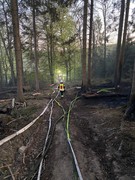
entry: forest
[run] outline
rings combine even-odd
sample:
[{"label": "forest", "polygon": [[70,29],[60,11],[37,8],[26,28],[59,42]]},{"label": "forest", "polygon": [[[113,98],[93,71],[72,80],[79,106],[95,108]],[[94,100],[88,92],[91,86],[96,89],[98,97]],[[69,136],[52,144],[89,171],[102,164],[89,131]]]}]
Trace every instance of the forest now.
[{"label": "forest", "polygon": [[[135,60],[135,0],[16,0],[0,0],[0,179],[19,180],[33,180],[31,179],[43,180],[133,180],[135,176]],[[61,80],[63,83],[62,95],[60,92]]]},{"label": "forest", "polygon": [[29,88],[37,90],[41,89],[50,84],[58,82],[58,77],[62,75],[65,82],[75,82],[81,84],[81,80],[86,87],[90,86],[95,83],[102,82],[111,82],[116,85],[123,81],[127,81],[131,83],[133,69],[134,55],[134,31],[135,23],[134,19],[135,13],[134,8],[134,4],[131,0],[131,5],[127,3],[127,7],[124,6],[124,1],[107,1],[101,0],[94,2],[86,2],[85,8],[82,1],[73,0],[75,1],[35,1],[37,0],[12,2],[8,1],[0,1],[0,9],[1,7],[0,19],[1,29],[0,34],[1,39],[0,44],[1,48],[0,57],[0,80],[1,88],[12,86],[17,86],[17,81],[21,89],[25,86],[29,86]]}]

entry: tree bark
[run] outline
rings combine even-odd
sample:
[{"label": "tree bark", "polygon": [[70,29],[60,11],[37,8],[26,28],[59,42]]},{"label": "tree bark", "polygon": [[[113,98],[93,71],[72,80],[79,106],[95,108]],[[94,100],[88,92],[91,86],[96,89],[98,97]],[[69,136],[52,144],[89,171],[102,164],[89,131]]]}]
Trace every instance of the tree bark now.
[{"label": "tree bark", "polygon": [[19,26],[18,9],[18,1],[16,0],[11,0],[11,12],[12,16],[13,30],[14,40],[15,54],[16,62],[17,78],[17,95],[18,101],[23,102],[24,102],[23,89],[23,68],[22,57],[21,44],[19,30]]},{"label": "tree bark", "polygon": [[123,40],[122,45],[120,51],[119,61],[118,68],[118,74],[117,85],[120,85],[121,81],[122,71],[123,64],[124,62],[124,58],[126,43],[127,32],[128,20],[129,14],[130,0],[127,0],[126,10],[125,19],[124,29],[123,36]]},{"label": "tree bark", "polygon": [[135,117],[135,59],[134,62],[133,74],[132,79],[132,86],[130,96],[128,105],[124,115],[124,119],[131,120],[133,119],[134,121]]},{"label": "tree bark", "polygon": [[134,66],[133,71],[132,84],[131,92],[130,97],[130,103],[135,102],[135,59],[134,62]]},{"label": "tree bark", "polygon": [[1,45],[2,42],[0,40],[0,48],[1,60],[1,64],[2,72],[1,76],[2,80],[1,86],[3,86],[7,85],[7,71],[8,67],[7,66],[6,57],[4,53],[3,54],[3,49]]},{"label": "tree bark", "polygon": [[93,0],[91,0],[91,7],[90,12],[91,10],[90,15],[90,21],[89,36],[89,43],[88,58],[88,88],[91,88],[91,68],[92,54],[92,39],[93,25]]},{"label": "tree bark", "polygon": [[[12,85],[15,85],[15,76],[13,64],[13,59],[11,51],[11,47],[10,44],[8,49],[6,46],[6,44],[1,32],[0,30],[0,36],[2,40],[3,44],[6,54],[6,56],[7,56],[10,67],[11,73],[11,77]],[[7,50],[10,49],[9,51]]]},{"label": "tree bark", "polygon": [[52,45],[53,47],[52,42],[52,38],[50,36],[52,35],[48,34],[47,37],[47,47],[48,61],[49,69],[50,77],[50,81],[53,85],[54,81],[54,77],[53,64],[53,52]]},{"label": "tree bark", "polygon": [[83,22],[83,44],[82,59],[82,91],[85,92],[86,92],[87,87],[87,83],[86,68],[86,55],[87,41],[87,12],[88,4],[88,0],[84,0],[84,7]]},{"label": "tree bark", "polygon": [[53,55],[53,30],[52,21],[51,19],[50,30],[51,34],[50,35],[50,65],[51,63],[50,67],[51,81],[52,85],[54,82],[54,68]]},{"label": "tree bark", "polygon": [[35,14],[35,0],[31,1],[33,2],[32,6],[33,4],[33,12],[32,10],[33,18],[33,29],[34,43],[34,54],[35,68],[35,85],[36,91],[39,91],[39,75],[38,66],[38,62],[37,47],[37,33],[36,29]]},{"label": "tree bark", "polygon": [[[118,58],[116,63],[117,63],[115,75],[115,88],[117,88],[117,86],[120,86],[122,73],[122,69],[124,61],[125,48],[126,44],[127,31],[128,19],[129,14],[130,0],[127,0],[126,7],[125,20],[124,27],[123,38],[122,45],[120,46],[121,38],[118,42],[120,47],[118,47],[118,43],[117,46],[117,58]],[[123,26],[121,23],[123,22],[121,22],[124,15],[123,8],[125,7],[123,7],[125,4],[122,4],[121,7],[122,8],[121,13],[123,13],[123,15],[121,19],[120,17],[120,22],[119,27],[120,25],[119,29],[120,27],[119,32],[120,30],[119,34],[122,36],[120,28],[121,30]],[[122,2],[122,3],[125,1],[123,0]],[[118,37],[119,39],[119,36]]]},{"label": "tree bark", "polygon": [[13,61],[14,61],[12,51],[11,45],[13,45],[11,43],[12,39],[10,33],[11,35],[11,30],[9,30],[8,23],[7,15],[7,11],[5,9],[4,3],[6,2],[3,2],[2,5],[5,18],[6,28],[7,34],[8,48],[6,46],[5,41],[2,36],[2,34],[0,31],[1,35],[1,36],[5,50],[7,55],[11,71],[11,80],[13,87],[15,84],[15,75]]},{"label": "tree bark", "polygon": [[[2,61],[0,61],[0,82],[1,86],[0,89],[2,89],[3,85],[3,74]],[[3,54],[1,44],[1,39],[0,42],[0,47],[1,59],[3,59]]]},{"label": "tree bark", "polygon": [[116,56],[116,65],[115,69],[114,80],[115,87],[116,89],[118,85],[118,81],[117,83],[118,79],[118,75],[119,67],[118,69],[119,63],[120,51],[121,47],[122,35],[123,24],[124,14],[125,4],[125,0],[121,0],[121,6],[120,19],[119,24],[118,37],[117,41]]},{"label": "tree bark", "polygon": [[106,20],[106,13],[107,9],[106,6],[106,2],[104,2],[104,8],[103,12],[104,26],[104,61],[103,65],[104,79],[106,76],[106,23],[107,25]]}]

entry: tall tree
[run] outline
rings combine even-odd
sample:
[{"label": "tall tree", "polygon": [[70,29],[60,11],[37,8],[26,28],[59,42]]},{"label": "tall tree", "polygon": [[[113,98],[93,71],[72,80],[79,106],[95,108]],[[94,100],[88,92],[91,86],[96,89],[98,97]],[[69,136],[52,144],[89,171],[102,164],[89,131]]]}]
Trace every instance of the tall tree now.
[{"label": "tall tree", "polygon": [[112,0],[97,0],[97,6],[100,11],[101,11],[103,19],[103,45],[102,43],[103,49],[103,64],[102,62],[103,66],[103,74],[105,78],[106,74],[106,66],[107,50],[107,43],[109,39],[109,32],[107,32],[111,29],[107,28],[110,26],[110,20],[109,18],[111,13],[112,5]]},{"label": "tall tree", "polygon": [[91,88],[91,65],[92,51],[92,38],[93,24],[93,0],[91,0],[90,16],[90,20],[89,35],[89,42],[88,57],[88,87]]},{"label": "tall tree", "polygon": [[36,22],[36,4],[35,0],[32,0],[32,5],[33,11],[32,9],[33,21],[33,31],[34,45],[34,55],[35,69],[35,83],[36,91],[40,90],[39,89],[39,77],[38,73],[39,75],[38,68],[38,58],[37,47],[38,49],[37,37]]},{"label": "tall tree", "polygon": [[86,58],[87,60],[86,55],[87,41],[87,16],[88,4],[88,0],[84,0],[84,4],[83,15],[83,44],[82,59],[82,91],[83,91],[85,92],[87,88],[87,83],[86,68]]},{"label": "tall tree", "polygon": [[120,54],[121,44],[122,38],[123,24],[124,14],[125,4],[125,0],[121,0],[121,7],[120,16],[119,23],[118,36],[117,41],[116,56],[116,64],[114,78],[115,88],[116,88],[118,84],[117,79],[118,79],[119,67],[118,69],[119,65]]},{"label": "tall tree", "polygon": [[50,24],[48,24],[47,31],[47,35],[46,33],[47,39],[47,46],[48,60],[49,70],[50,76],[50,80],[53,85],[54,81],[54,59],[53,54],[54,56],[54,50],[53,52],[54,48],[54,43],[55,45],[54,40],[53,36],[54,38],[53,31],[53,25],[52,18],[50,18]]},{"label": "tall tree", "polygon": [[13,85],[15,85],[15,76],[14,65],[14,61],[12,49],[12,44],[13,36],[12,31],[11,16],[9,9],[9,7],[8,2],[4,1],[0,1],[0,4],[2,9],[1,9],[3,14],[3,18],[0,20],[2,25],[1,28],[0,34],[3,44],[3,45],[5,49],[6,55],[8,59],[11,73],[10,82]]},{"label": "tall tree", "polygon": [[119,85],[120,85],[122,73],[122,69],[124,61],[125,48],[126,44],[127,31],[128,21],[129,14],[130,0],[127,0],[126,5],[126,10],[125,17],[124,28],[123,37],[122,44],[120,49],[120,53],[118,61],[118,65],[117,69],[118,68],[117,72],[116,87]]},{"label": "tall tree", "polygon": [[[4,83],[4,74],[3,76],[4,71],[3,60],[4,59],[3,55],[3,51],[1,39],[0,40],[0,80],[1,88],[0,89],[3,87]],[[5,78],[6,80],[6,75]]]},{"label": "tall tree", "polygon": [[19,26],[18,9],[18,1],[16,0],[11,0],[11,11],[12,17],[13,29],[14,43],[15,53],[16,63],[17,79],[17,97],[19,101],[24,102],[23,89],[23,70],[22,55],[21,44],[20,37]]},{"label": "tall tree", "polygon": [[106,38],[107,34],[107,1],[103,1],[103,15],[104,29],[104,61],[103,65],[104,77],[106,76],[106,45],[107,39],[106,41],[107,36]]}]

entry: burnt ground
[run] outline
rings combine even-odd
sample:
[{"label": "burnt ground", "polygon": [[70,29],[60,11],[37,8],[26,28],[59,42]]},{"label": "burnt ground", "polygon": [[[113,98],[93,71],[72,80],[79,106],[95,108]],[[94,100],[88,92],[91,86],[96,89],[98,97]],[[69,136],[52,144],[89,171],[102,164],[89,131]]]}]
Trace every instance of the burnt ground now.
[{"label": "burnt ground", "polygon": [[[128,122],[123,120],[123,105],[121,105],[123,100],[117,99],[110,100],[110,97],[105,99],[101,99],[93,100],[89,99],[85,100],[85,99],[78,101],[77,105],[72,113],[71,127],[73,142],[74,145],[79,158],[80,167],[84,173],[84,179],[90,179],[90,174],[96,179],[104,180],[122,179],[126,178],[127,179],[131,177],[135,179],[135,166],[134,157],[135,153],[134,149],[135,127],[135,122]],[[117,100],[117,106],[115,105]],[[79,106],[79,111],[77,110]]]},{"label": "burnt ground", "polygon": [[[79,165],[84,180],[130,180],[135,179],[135,121],[124,121],[123,116],[128,99],[126,96],[119,96],[113,97],[109,96],[109,97],[88,98],[80,97],[75,104],[71,112],[70,121],[70,132],[71,140]],[[49,116],[49,109],[44,116],[34,125],[24,133],[16,137],[11,141],[5,144],[0,147],[0,179],[13,179],[13,177],[18,180],[21,179],[28,179],[34,172],[36,166],[40,158],[44,142],[44,137],[47,131],[48,120]],[[45,158],[41,179],[46,180],[70,180],[78,179],[68,144],[66,140],[65,125],[65,119],[56,124],[56,128],[53,135],[53,139]],[[25,95],[27,103],[27,107],[23,108],[21,104],[17,104],[15,108],[10,115],[4,114],[0,114],[1,127],[0,132],[0,139],[11,134],[24,126],[40,114],[50,98],[50,90],[47,90],[36,96],[33,96],[32,93],[26,93]],[[73,100],[77,92],[73,87],[66,92],[64,99],[57,98],[58,100],[64,107],[67,111],[70,102]],[[62,109],[55,104],[53,114],[53,120],[57,120],[62,114]],[[20,151],[21,147],[26,147],[26,149],[22,154]],[[1,108],[9,106],[9,103],[4,105],[2,101]],[[11,94],[6,98],[12,98],[15,94]]]}]

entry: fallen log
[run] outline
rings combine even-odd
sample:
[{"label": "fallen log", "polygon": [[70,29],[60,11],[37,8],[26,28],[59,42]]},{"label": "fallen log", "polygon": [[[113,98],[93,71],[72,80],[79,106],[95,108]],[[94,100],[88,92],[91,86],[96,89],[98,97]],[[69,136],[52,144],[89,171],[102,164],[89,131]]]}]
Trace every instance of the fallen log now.
[{"label": "fallen log", "polygon": [[96,93],[92,94],[86,93],[81,95],[83,96],[81,97],[88,98],[97,98],[110,97],[128,97],[128,94],[112,93],[100,94]]}]

